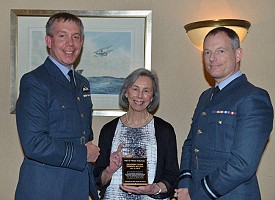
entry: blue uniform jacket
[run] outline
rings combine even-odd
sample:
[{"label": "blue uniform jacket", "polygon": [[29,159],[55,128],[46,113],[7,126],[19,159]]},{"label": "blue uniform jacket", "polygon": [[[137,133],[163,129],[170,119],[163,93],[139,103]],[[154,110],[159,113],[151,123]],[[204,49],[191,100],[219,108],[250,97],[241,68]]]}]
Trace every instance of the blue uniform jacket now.
[{"label": "blue uniform jacket", "polygon": [[25,155],[24,160],[20,169],[19,179],[16,191],[15,200],[88,200],[89,193],[93,194],[97,200],[98,198],[97,192],[93,175],[93,166],[87,162],[87,152],[85,143],[92,139],[93,135],[91,127],[92,113],[92,104],[90,94],[90,86],[88,80],[79,74],[75,72],[76,90],[73,90],[69,82],[56,65],[47,57],[45,62],[39,67],[23,76],[20,83],[20,93],[16,107],[16,119],[18,132],[23,150]]},{"label": "blue uniform jacket", "polygon": [[192,200],[200,200],[213,199],[230,200],[234,199],[243,200],[257,200],[261,199],[256,173],[259,162],[273,127],[273,109],[269,95],[265,90],[256,87],[247,81],[246,75],[242,75],[230,83],[217,94],[214,99],[210,101],[211,89],[206,90],[201,95],[193,116],[191,128],[189,134],[182,147],[181,170],[179,188],[188,187],[190,194]]}]

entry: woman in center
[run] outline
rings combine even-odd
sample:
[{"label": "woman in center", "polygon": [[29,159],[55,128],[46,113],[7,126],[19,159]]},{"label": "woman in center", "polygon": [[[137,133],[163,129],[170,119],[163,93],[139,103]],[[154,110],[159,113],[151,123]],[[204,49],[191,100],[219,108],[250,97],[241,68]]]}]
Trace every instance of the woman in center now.
[{"label": "woman in center", "polygon": [[[100,155],[97,160],[94,174],[100,190],[101,199],[137,199],[141,200],[150,199],[169,199],[173,195],[173,191],[177,184],[179,175],[179,171],[177,155],[177,149],[176,136],[172,125],[160,118],[153,115],[159,104],[160,97],[158,79],[157,74],[144,68],[140,68],[132,72],[125,80],[119,95],[119,103],[122,109],[128,111],[123,116],[116,118],[103,126],[100,133],[99,140]],[[122,185],[122,157],[147,158],[148,178],[148,185],[140,186],[130,186]]]}]

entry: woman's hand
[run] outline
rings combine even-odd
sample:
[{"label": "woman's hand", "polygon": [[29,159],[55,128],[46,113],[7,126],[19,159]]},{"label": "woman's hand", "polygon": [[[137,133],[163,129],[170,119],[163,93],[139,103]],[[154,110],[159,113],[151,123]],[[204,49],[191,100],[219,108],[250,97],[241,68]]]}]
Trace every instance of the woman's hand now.
[{"label": "woman's hand", "polygon": [[120,185],[120,188],[124,191],[130,193],[136,194],[140,194],[153,195],[159,193],[161,190],[160,186],[159,186],[155,183],[151,184],[149,184],[145,186],[134,186]]},{"label": "woman's hand", "polygon": [[124,145],[124,143],[120,143],[117,149],[117,151],[113,152],[110,157],[110,162],[108,167],[106,168],[107,172],[112,173],[113,173],[119,169],[121,167],[122,163],[122,152],[121,152]]},{"label": "woman's hand", "polygon": [[120,143],[116,151],[111,154],[110,159],[109,166],[102,172],[101,179],[102,185],[104,185],[108,183],[111,179],[114,173],[121,167],[122,163],[122,152],[121,152],[124,145],[124,143]]}]

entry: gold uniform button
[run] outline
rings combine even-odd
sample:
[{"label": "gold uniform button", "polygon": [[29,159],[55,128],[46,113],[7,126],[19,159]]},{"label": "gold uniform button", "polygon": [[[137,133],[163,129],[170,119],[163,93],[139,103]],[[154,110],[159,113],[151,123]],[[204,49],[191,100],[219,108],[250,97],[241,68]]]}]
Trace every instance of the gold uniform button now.
[{"label": "gold uniform button", "polygon": [[204,133],[199,129],[197,132],[198,135]]}]

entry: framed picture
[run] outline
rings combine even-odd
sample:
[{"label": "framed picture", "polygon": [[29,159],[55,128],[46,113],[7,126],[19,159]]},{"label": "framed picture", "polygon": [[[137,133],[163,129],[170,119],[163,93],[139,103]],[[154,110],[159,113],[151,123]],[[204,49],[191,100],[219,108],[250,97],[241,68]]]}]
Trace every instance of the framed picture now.
[{"label": "framed picture", "polygon": [[75,69],[89,80],[91,87],[91,96],[93,103],[93,116],[121,116],[124,112],[119,108],[118,97],[120,89],[125,78],[134,70],[141,67],[151,70],[151,47],[152,11],[148,10],[143,10],[119,11],[115,10],[109,11],[103,11],[97,10],[93,11],[75,10],[32,10],[12,9],[10,13],[11,24],[10,29],[11,57],[10,71],[11,75],[10,86],[11,94],[10,113],[15,113],[15,106],[19,93],[19,85],[22,75],[34,69],[42,64],[48,55],[47,47],[45,41],[45,25],[50,16],[59,12],[68,12],[76,15],[81,18],[84,25],[85,39],[82,53],[75,67]]}]

